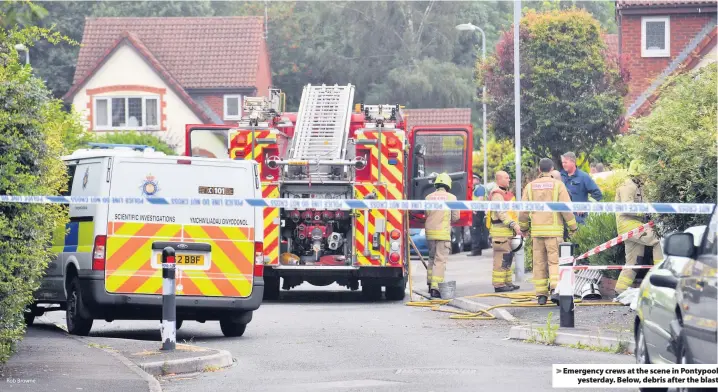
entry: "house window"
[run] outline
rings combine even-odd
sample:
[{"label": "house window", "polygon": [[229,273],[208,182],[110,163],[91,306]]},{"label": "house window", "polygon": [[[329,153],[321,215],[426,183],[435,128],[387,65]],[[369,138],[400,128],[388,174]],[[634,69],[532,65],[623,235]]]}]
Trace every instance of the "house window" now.
[{"label": "house window", "polygon": [[242,95],[224,95],[224,120],[240,120],[242,115],[241,105],[242,99]]},{"label": "house window", "polygon": [[642,57],[670,57],[670,17],[666,16],[664,17],[642,17],[641,40],[641,53]]},{"label": "house window", "polygon": [[159,97],[155,96],[113,96],[111,97],[98,97],[94,98],[94,129],[111,131],[118,130],[159,130]]}]

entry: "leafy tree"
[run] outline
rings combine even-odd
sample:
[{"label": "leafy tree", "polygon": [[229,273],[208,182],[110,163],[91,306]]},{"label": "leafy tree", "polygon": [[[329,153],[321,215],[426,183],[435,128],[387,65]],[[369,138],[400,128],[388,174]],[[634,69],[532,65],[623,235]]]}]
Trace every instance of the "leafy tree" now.
[{"label": "leafy tree", "polygon": [[[68,120],[64,112],[58,111],[59,103],[52,100],[42,81],[33,76],[30,67],[21,65],[14,46],[20,43],[30,47],[34,41],[44,39],[56,43],[62,41],[62,37],[47,30],[36,27],[18,27],[0,28],[0,118],[0,195],[57,195],[67,183],[67,176],[63,164],[59,158],[63,151],[62,141],[64,130],[63,123]],[[0,363],[5,362],[13,352],[15,344],[22,338],[25,328],[23,317],[24,308],[32,302],[32,293],[39,286],[40,280],[52,255],[49,245],[55,228],[68,222],[63,207],[55,204],[0,203]],[[0,10],[0,19],[8,21],[8,16]]]},{"label": "leafy tree", "polygon": [[93,142],[116,144],[123,144],[144,145],[152,147],[157,151],[162,152],[168,155],[177,155],[175,148],[177,146],[172,146],[168,143],[159,137],[149,133],[133,132],[118,132],[120,133],[100,134],[94,134]]},{"label": "leafy tree", "polygon": [[[623,97],[626,92],[626,78],[619,68],[617,59],[606,51],[598,22],[585,10],[572,9],[565,11],[553,11],[542,13],[530,11],[522,19],[520,30],[521,64],[521,131],[522,145],[536,156],[549,156],[558,164],[562,153],[569,150],[589,155],[595,147],[613,139],[618,132],[623,114]],[[492,109],[488,115],[498,138],[514,138],[513,47],[513,32],[507,31],[497,45],[496,52],[486,63],[476,65],[479,76],[477,86],[486,83]]]},{"label": "leafy tree", "polygon": [[[654,202],[673,203],[716,203],[716,190],[718,186],[718,147],[716,125],[717,118],[716,113],[718,70],[715,62],[694,73],[681,74],[665,84],[649,115],[638,119],[631,126],[631,134],[625,138],[630,158],[641,160],[646,167],[647,176],[646,193],[647,199]],[[667,231],[676,230],[681,231],[691,226],[707,224],[704,215],[662,214],[655,217]]]}]

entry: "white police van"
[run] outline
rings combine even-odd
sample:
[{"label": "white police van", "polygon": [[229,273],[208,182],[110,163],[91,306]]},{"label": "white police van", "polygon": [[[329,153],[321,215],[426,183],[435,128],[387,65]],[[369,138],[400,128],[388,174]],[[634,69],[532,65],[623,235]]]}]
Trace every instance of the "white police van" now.
[{"label": "white police van", "polygon": [[[26,310],[25,319],[28,324],[48,310],[65,310],[68,332],[78,335],[89,335],[94,320],[162,320],[162,250],[169,245],[176,251],[176,302],[177,328],[185,320],[218,320],[224,336],[241,336],[264,296],[262,209],[250,207],[240,199],[262,198],[257,162],[252,161],[169,156],[144,146],[94,144],[93,148],[80,150],[62,158],[68,169],[70,180],[66,196],[85,198],[106,198],[110,203],[95,204],[89,199],[75,200],[68,205],[70,222],[57,230],[52,243],[55,258],[50,262],[40,288],[35,292],[35,302]],[[171,198],[178,198],[188,204],[174,204]]]}]

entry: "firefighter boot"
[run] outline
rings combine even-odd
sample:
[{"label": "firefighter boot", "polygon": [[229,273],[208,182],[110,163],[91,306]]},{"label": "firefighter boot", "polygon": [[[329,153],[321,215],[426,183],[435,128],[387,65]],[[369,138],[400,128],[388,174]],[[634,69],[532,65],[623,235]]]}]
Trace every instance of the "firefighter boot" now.
[{"label": "firefighter boot", "polygon": [[440,291],[439,293],[438,289],[430,289],[430,297],[432,298],[436,298],[440,299],[441,298]]},{"label": "firefighter boot", "polygon": [[539,295],[541,296],[538,296],[538,304],[541,305],[545,305],[547,301],[547,296],[543,295]]},{"label": "firefighter boot", "polygon": [[495,292],[498,293],[514,291],[515,290],[512,285],[507,285],[503,286],[495,288]]},{"label": "firefighter boot", "polygon": [[554,289],[551,295],[550,299],[553,303],[558,305],[559,303],[559,293],[557,293]]}]

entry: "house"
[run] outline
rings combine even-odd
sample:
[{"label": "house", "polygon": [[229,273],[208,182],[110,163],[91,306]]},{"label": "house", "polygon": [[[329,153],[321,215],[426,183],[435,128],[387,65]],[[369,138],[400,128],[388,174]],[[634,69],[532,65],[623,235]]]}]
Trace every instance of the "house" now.
[{"label": "house", "polygon": [[86,127],[93,132],[117,132],[133,130],[151,132],[175,145],[178,152],[184,151],[185,124],[234,124],[242,116],[242,101],[244,96],[266,95],[272,83],[269,56],[264,35],[264,22],[262,17],[153,17],[149,18],[87,18],[72,87],[63,98],[83,115]]},{"label": "house", "polygon": [[645,116],[649,111],[652,103],[657,99],[660,86],[673,74],[693,70],[717,60],[716,33],[717,2],[713,0],[617,0],[616,5],[616,19],[618,26],[618,54],[630,75],[629,92],[626,101],[626,118]]}]

